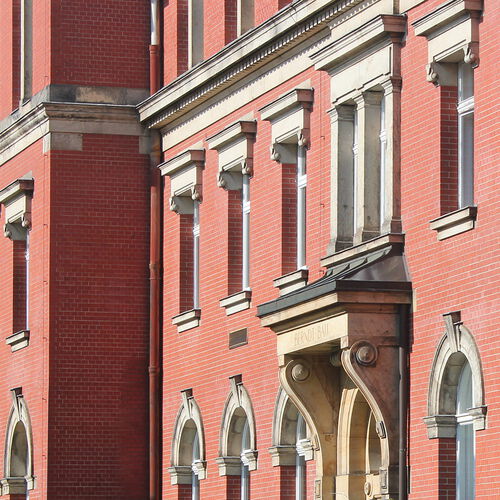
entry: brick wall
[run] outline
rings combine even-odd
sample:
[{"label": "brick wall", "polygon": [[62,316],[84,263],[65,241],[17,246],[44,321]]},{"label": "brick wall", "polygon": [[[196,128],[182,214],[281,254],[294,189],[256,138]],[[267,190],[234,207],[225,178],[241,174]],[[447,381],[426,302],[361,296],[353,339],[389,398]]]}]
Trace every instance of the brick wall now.
[{"label": "brick wall", "polygon": [[478,346],[482,362],[488,418],[487,430],[476,432],[476,498],[494,498],[500,495],[500,486],[496,472],[500,439],[498,413],[499,398],[496,383],[499,377],[498,364],[493,360],[499,348],[493,314],[498,305],[498,243],[496,224],[499,204],[493,179],[498,163],[492,132],[498,117],[498,94],[493,88],[495,61],[494,40],[500,13],[494,6],[495,2],[485,1],[484,16],[480,24],[480,65],[475,71],[475,182],[474,199],[478,207],[477,227],[473,230],[442,241],[436,241],[436,233],[429,228],[429,221],[439,216],[442,185],[440,181],[440,95],[443,90],[426,82],[427,42],[424,37],[415,37],[411,23],[443,3],[437,0],[426,2],[409,12],[409,32],[403,52],[402,66],[403,80],[402,103],[402,206],[403,228],[406,234],[406,252],[414,286],[416,308],[412,313],[413,335],[410,359],[411,380],[409,457],[411,469],[411,499],[448,498],[441,495],[446,477],[440,474],[443,448],[439,440],[428,440],[422,419],[427,413],[427,397],[431,365],[438,342],[444,333],[443,313],[460,310],[464,324],[471,331]]},{"label": "brick wall", "polygon": [[119,498],[143,500],[147,494],[147,452],[148,274],[149,239],[148,232],[149,209],[147,184],[148,180],[148,158],[138,153],[137,137],[85,135],[83,139],[83,151],[54,151],[50,152],[51,172],[51,232],[50,373],[51,379],[48,456],[49,464],[47,496],[54,499]]}]

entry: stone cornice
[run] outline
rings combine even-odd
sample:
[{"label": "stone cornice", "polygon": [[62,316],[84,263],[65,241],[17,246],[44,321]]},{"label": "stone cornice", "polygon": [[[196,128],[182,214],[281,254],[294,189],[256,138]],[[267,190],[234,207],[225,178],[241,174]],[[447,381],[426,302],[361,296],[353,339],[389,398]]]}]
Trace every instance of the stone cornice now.
[{"label": "stone cornice", "polygon": [[445,25],[450,24],[452,21],[465,14],[469,14],[472,12],[480,12],[482,9],[482,0],[450,0],[423,17],[413,22],[412,25],[414,27],[416,36],[427,36],[436,31]]},{"label": "stone cornice", "polygon": [[392,37],[399,39],[403,36],[406,31],[406,17],[401,15],[379,15],[342,38],[336,40],[311,56],[312,61],[315,65],[315,69],[324,70],[345,60],[369,46],[373,46],[376,41],[385,37]]},{"label": "stone cornice", "polygon": [[0,165],[6,162],[21,151],[49,133],[93,133],[140,136],[146,134],[138,122],[136,106],[128,105],[42,102],[0,132]]},{"label": "stone cornice", "polygon": [[328,21],[359,4],[363,0],[339,0],[333,3],[329,0],[300,0],[290,4],[262,24],[235,40],[213,56],[199,64],[170,83],[138,106],[141,121],[153,128],[161,128],[181,111],[186,111],[210,96],[245,76],[248,72],[263,64],[301,41],[306,33],[309,35],[323,28]]}]

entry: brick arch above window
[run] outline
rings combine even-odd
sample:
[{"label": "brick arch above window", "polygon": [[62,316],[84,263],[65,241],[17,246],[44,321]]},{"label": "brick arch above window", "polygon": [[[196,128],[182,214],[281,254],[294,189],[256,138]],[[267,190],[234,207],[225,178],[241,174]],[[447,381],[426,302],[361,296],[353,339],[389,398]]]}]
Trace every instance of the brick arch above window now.
[{"label": "brick arch above window", "polygon": [[468,412],[473,419],[474,430],[485,430],[487,408],[485,404],[483,375],[479,351],[472,334],[469,329],[464,326],[461,320],[460,312],[452,312],[443,315],[446,327],[445,332],[438,345],[432,366],[430,377],[428,397],[428,416],[424,418],[429,438],[456,437],[456,411],[457,391],[460,373],[465,363],[469,363],[472,373],[473,397],[473,405]]}]

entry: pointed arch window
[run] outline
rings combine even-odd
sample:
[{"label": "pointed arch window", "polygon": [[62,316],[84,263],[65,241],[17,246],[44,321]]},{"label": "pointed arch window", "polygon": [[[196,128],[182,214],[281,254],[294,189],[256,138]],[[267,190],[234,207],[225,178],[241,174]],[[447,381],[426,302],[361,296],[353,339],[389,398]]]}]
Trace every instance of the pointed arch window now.
[{"label": "pointed arch window", "polygon": [[200,499],[200,481],[206,478],[206,471],[204,429],[200,410],[195,400],[191,388],[181,392],[183,402],[178,414],[174,430],[172,445],[172,465],[168,468],[171,478],[171,484],[178,486],[183,498]]},{"label": "pointed arch window", "polygon": [[11,391],[13,403],[11,409],[7,428],[6,443],[4,453],[4,477],[1,481],[2,491],[3,494],[27,494],[29,490],[34,489],[35,483],[35,479],[33,473],[33,452],[31,422],[27,405],[22,394],[21,388],[16,388]]},{"label": "pointed arch window", "polygon": [[226,402],[222,421],[220,437],[220,449],[219,456],[216,460],[219,467],[219,476],[227,476],[228,498],[235,498],[233,492],[239,491],[238,500],[248,500],[250,496],[250,490],[251,472],[257,469],[257,457],[254,413],[249,395],[242,383],[241,375],[230,377],[231,391]]},{"label": "pointed arch window", "polygon": [[312,444],[309,431],[303,416],[281,387],[276,402],[273,426],[273,445],[269,450],[272,457],[272,466],[280,466],[280,490],[281,496],[298,500],[305,500],[307,496],[306,486],[307,478],[307,462],[314,458]]},{"label": "pointed arch window", "polygon": [[[444,315],[446,330],[438,346],[431,370],[428,401],[428,416],[424,418],[429,439],[440,439],[439,454],[439,467],[448,468],[449,462],[455,460],[455,483],[441,483],[439,489],[460,500],[474,498],[475,484],[475,431],[485,430],[487,407],[484,401],[484,392],[482,370],[479,353],[471,332],[462,324],[460,312],[452,312]],[[440,473],[440,478],[445,476]]]}]

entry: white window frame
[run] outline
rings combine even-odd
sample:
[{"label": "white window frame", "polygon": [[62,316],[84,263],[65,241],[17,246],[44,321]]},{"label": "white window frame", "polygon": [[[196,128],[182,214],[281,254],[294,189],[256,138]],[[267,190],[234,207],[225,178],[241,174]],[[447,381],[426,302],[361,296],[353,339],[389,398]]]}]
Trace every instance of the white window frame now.
[{"label": "white window frame", "polygon": [[458,64],[457,72],[458,86],[458,100],[457,104],[458,122],[458,175],[459,185],[458,190],[459,208],[462,208],[473,205],[474,181],[474,77],[473,68],[469,65],[463,62]]}]

